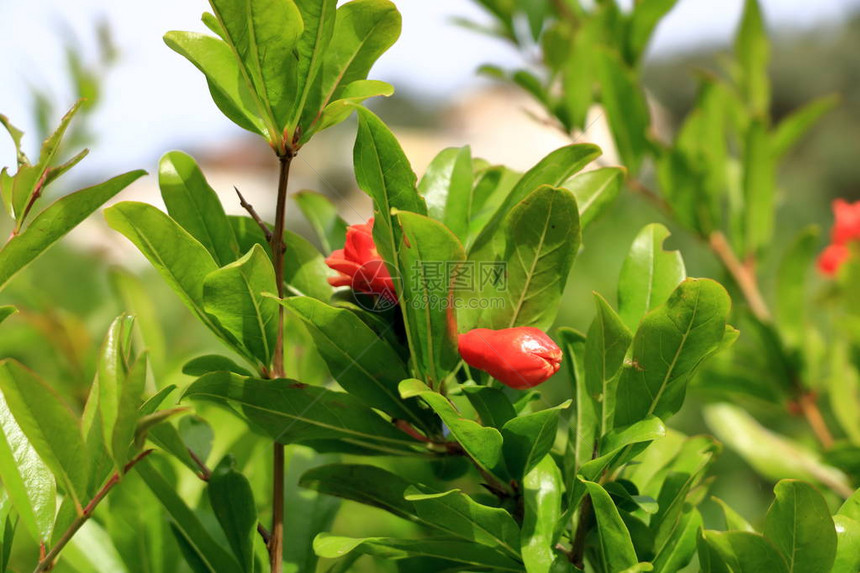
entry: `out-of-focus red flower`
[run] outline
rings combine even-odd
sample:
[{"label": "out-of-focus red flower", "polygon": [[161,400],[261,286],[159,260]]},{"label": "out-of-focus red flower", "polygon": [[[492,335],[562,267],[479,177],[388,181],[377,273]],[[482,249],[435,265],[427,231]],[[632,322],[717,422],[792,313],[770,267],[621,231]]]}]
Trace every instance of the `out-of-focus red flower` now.
[{"label": "out-of-focus red flower", "polygon": [[819,271],[826,276],[835,276],[841,266],[850,256],[850,250],[848,246],[843,244],[831,244],[825,248],[819,256],[817,263]]},{"label": "out-of-focus red flower", "polygon": [[366,224],[360,224],[352,225],[347,228],[344,248],[333,251],[329,257],[325,259],[326,265],[339,272],[338,276],[328,278],[328,282],[333,286],[350,286],[354,291],[364,294],[373,294],[382,296],[396,304],[397,298],[392,279],[384,262],[377,251],[372,236],[373,221],[371,217]]},{"label": "out-of-focus red flower", "polygon": [[516,327],[507,329],[495,330],[483,328],[474,329],[459,336],[459,352],[464,361],[471,366],[484,371],[507,386],[517,389],[525,389],[533,387],[545,381],[559,370],[563,351],[540,329],[529,327]]},{"label": "out-of-focus red flower", "polygon": [[839,269],[851,256],[849,243],[860,242],[860,201],[853,203],[849,203],[841,199],[836,199],[832,204],[834,215],[834,224],[831,231],[832,243],[820,254],[817,262],[819,271],[826,276],[834,276],[838,273]]},{"label": "out-of-focus red flower", "polygon": [[832,206],[834,214],[834,224],[831,232],[832,236],[832,243],[836,245],[843,245],[851,241],[855,241],[860,240],[860,201],[853,203],[849,203],[841,199],[838,199],[833,202]]}]

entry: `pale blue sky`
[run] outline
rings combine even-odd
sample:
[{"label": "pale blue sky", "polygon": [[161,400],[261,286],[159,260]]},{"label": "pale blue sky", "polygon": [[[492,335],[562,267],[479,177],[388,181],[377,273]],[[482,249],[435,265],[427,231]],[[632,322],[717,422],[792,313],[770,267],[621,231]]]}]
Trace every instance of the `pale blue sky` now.
[{"label": "pale blue sky", "polygon": [[[239,131],[217,111],[209,98],[203,78],[190,64],[167,48],[159,38],[169,29],[204,30],[198,19],[207,4],[202,0],[148,0],[144,2],[125,0],[0,0],[0,64],[3,72],[0,90],[0,110],[22,128],[31,128],[27,83],[48,89],[59,101],[71,102],[57,71],[63,70],[61,30],[68,26],[87,46],[92,43],[93,22],[99,17],[107,17],[123,55],[122,63],[112,71],[104,88],[104,101],[93,120],[99,141],[86,161],[87,171],[105,169],[113,171],[142,167],[152,169],[159,154],[174,147],[224,140]],[[516,57],[498,42],[458,28],[448,21],[453,15],[482,20],[484,15],[468,0],[398,0],[403,17],[403,37],[380,61],[371,76],[416,93],[442,98],[452,97],[458,88],[475,86],[474,69],[486,61],[504,64]],[[658,55],[701,44],[729,42],[744,0],[682,0],[659,27],[651,50]],[[860,6],[860,0],[761,0],[771,28],[805,28],[824,21],[836,21]],[[11,165],[14,159],[10,143],[0,142],[0,165]],[[39,142],[26,140],[27,149],[34,149]]]}]

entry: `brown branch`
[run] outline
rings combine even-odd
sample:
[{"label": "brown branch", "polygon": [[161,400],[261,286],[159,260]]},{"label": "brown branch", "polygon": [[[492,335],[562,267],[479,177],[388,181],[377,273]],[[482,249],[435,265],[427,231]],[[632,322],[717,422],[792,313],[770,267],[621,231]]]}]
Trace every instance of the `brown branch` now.
[{"label": "brown branch", "polygon": [[820,442],[825,449],[831,448],[834,442],[833,437],[826,423],[816,402],[816,394],[813,392],[804,392],[798,398],[797,403],[813,431]]},{"label": "brown branch", "polygon": [[753,315],[763,324],[771,324],[773,320],[771,313],[759,289],[757,278],[754,272],[752,264],[744,264],[738,259],[723,233],[715,230],[709,237],[709,245],[732,277],[743,295]]},{"label": "brown branch", "polygon": [[240,202],[240,206],[246,210],[263,232],[267,242],[271,243],[272,239],[272,233],[267,224],[262,219],[251,204],[247,202],[236,186],[233,187],[238,196]]},{"label": "brown branch", "polygon": [[54,561],[62,550],[77,532],[92,515],[98,505],[120,480],[121,476],[127,473],[141,460],[154,451],[153,449],[147,449],[139,454],[125,465],[121,472],[115,472],[95,495],[63,534],[54,547],[46,553],[44,543],[40,547],[40,559],[33,573],[39,573],[50,570],[54,566]]}]

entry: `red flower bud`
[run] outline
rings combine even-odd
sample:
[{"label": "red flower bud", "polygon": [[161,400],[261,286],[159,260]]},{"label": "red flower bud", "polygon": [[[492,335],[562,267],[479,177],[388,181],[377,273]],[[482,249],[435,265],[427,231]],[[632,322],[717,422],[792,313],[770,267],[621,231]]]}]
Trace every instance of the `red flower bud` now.
[{"label": "red flower bud", "polygon": [[850,241],[860,240],[860,201],[853,203],[849,203],[841,199],[837,199],[832,203],[832,207],[834,214],[834,224],[832,230],[832,243],[838,245],[843,245]]},{"label": "red flower bud", "polygon": [[840,244],[833,244],[826,247],[824,251],[819,256],[817,263],[818,269],[823,275],[830,276],[835,276],[841,266],[850,256],[850,250],[846,245]]},{"label": "red flower bud", "polygon": [[516,327],[499,330],[480,328],[474,329],[459,336],[459,352],[464,361],[471,366],[482,370],[509,387],[517,389],[531,388],[545,381],[559,370],[563,352],[542,330],[531,327]]},{"label": "red flower bud", "polygon": [[351,225],[347,229],[344,249],[334,250],[325,261],[328,266],[338,272],[339,276],[329,278],[328,282],[333,286],[348,286],[358,293],[381,295],[392,302],[396,302],[397,298],[392,279],[385,264],[375,247],[372,235],[373,220],[371,217],[366,224]]}]

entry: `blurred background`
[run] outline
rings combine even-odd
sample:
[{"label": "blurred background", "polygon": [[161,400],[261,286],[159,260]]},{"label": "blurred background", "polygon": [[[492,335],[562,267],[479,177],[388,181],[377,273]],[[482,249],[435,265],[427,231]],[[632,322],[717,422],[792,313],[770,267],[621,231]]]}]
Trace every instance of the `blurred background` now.
[{"label": "blurred background", "polygon": [[[202,74],[166,47],[160,37],[170,29],[206,31],[199,18],[205,2],[108,2],[104,0],[0,0],[0,111],[25,132],[24,148],[34,154],[45,134],[79,95],[88,97],[88,114],[78,120],[66,153],[89,146],[91,155],[48,192],[54,197],[130,169],[143,168],[151,173],[120,194],[118,200],[143,200],[162,206],[155,179],[160,155],[177,148],[195,156],[229,213],[243,214],[232,188],[235,184],[266,218],[276,188],[276,163],[266,145],[224,118],[212,102]],[[540,110],[518,90],[478,77],[474,72],[484,62],[515,68],[521,55],[496,40],[456,25],[455,18],[486,22],[485,13],[466,0],[398,0],[404,23],[401,39],[381,59],[370,76],[395,85],[395,96],[373,100],[369,105],[394,129],[419,176],[434,155],[445,147],[471,145],[474,156],[522,170],[570,140],[531,117]],[[16,357],[52,382],[73,402],[81,403],[92,380],[96,350],[111,319],[129,302],[117,293],[117,266],[136,274],[150,301],[149,341],[162,349],[164,375],[183,386],[188,381],[178,372],[184,360],[198,354],[225,350],[200,326],[125,239],[108,230],[101,217],[95,215],[13,281],[0,296],[0,304],[16,304],[22,311],[4,324],[0,344],[0,357]],[[829,228],[832,198],[860,199],[860,0],[761,0],[773,43],[772,75],[775,121],[818,95],[839,94],[841,101],[795,150],[780,174],[779,246],[809,223]],[[659,135],[668,139],[693,102],[696,69],[715,68],[721,54],[729,49],[742,9],[742,0],[682,0],[657,29],[645,68]],[[597,290],[613,303],[618,272],[633,237],[644,224],[665,219],[640,197],[623,194],[608,214],[590,228],[574,268],[558,323],[585,330],[593,315],[590,291]],[[296,160],[290,190],[311,189],[330,196],[351,224],[370,216],[370,201],[357,190],[352,171],[353,121],[318,135]],[[728,476],[712,490],[758,524],[770,499],[771,485],[760,480],[737,456],[725,451],[714,471]],[[667,245],[683,250],[689,275],[722,278],[711,255],[688,234],[675,230]],[[378,531],[368,532],[360,517],[375,510],[361,509],[362,513],[340,512],[339,533],[389,534],[393,518],[374,513]],[[706,431],[697,408],[708,396],[695,394],[671,425],[689,433]],[[600,111],[594,110],[581,139],[603,145],[610,165],[615,159]],[[544,398],[553,405],[567,397],[567,383],[559,378],[547,384]],[[0,165],[15,165],[14,145],[0,136]],[[312,238],[296,209],[289,210],[288,227]],[[778,247],[762,264],[774,264],[783,250]],[[777,421],[782,412],[759,412]]]}]

